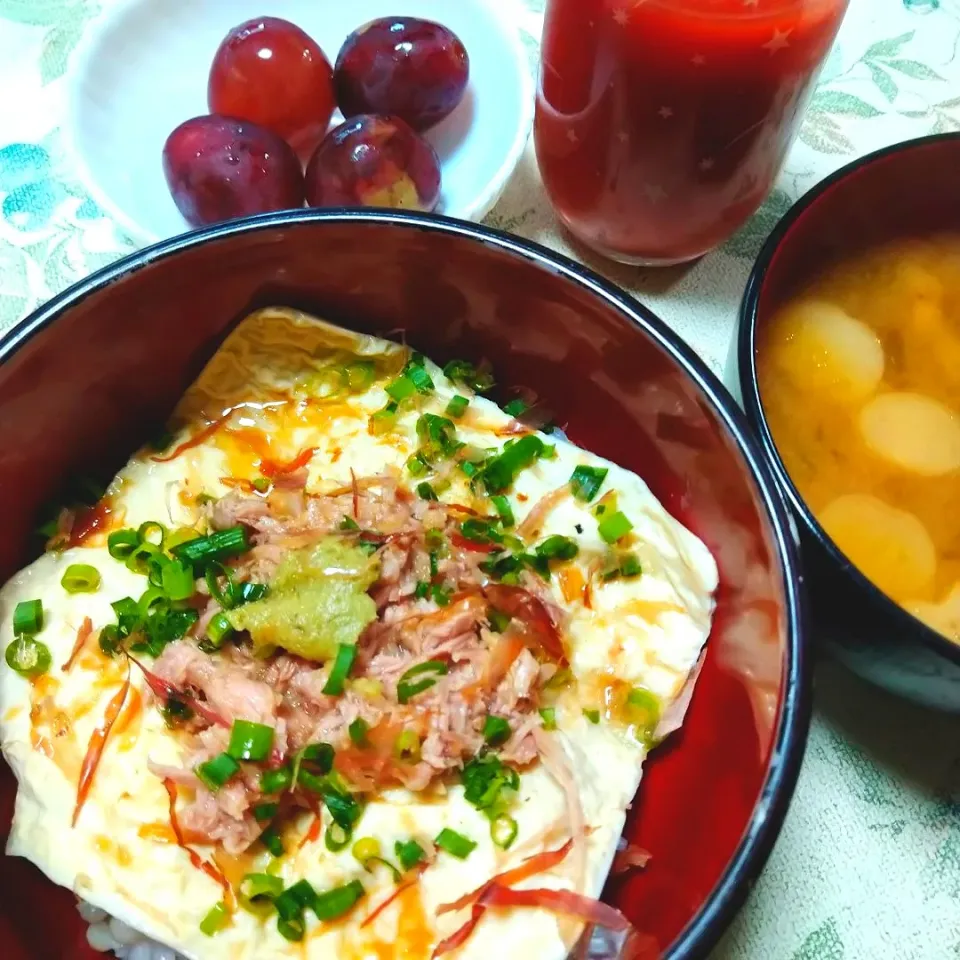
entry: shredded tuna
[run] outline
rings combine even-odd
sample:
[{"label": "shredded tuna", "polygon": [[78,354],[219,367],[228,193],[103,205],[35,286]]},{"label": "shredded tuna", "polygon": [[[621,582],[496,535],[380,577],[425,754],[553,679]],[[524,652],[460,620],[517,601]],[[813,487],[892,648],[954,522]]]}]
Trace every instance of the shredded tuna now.
[{"label": "shredded tuna", "polygon": [[[504,760],[517,766],[531,764],[540,755],[538,706],[542,684],[565,659],[560,613],[551,602],[547,586],[490,584],[481,567],[485,555],[453,547],[432,558],[427,531],[439,531],[449,545],[471,509],[411,497],[392,473],[370,478],[352,477],[350,485],[321,494],[306,494],[296,475],[306,464],[295,462],[273,471],[274,486],[266,496],[237,487],[208,509],[208,519],[215,530],[241,524],[249,530],[253,548],[235,562],[233,574],[238,580],[268,581],[287,553],[334,533],[372,545],[380,573],[370,592],[379,614],[359,638],[347,689],[338,697],[325,694],[331,664],[318,664],[281,652],[260,660],[243,641],[206,653],[191,636],[169,644],[151,668],[151,688],[175,692],[205,716],[216,716],[220,723],[205,727],[199,721],[181,728],[184,768],[178,775],[165,766],[157,768],[158,775],[192,789],[179,815],[192,834],[221,844],[229,854],[242,852],[264,829],[252,815],[252,807],[263,801],[258,766],[249,764],[214,793],[199,784],[193,769],[226,749],[230,726],[239,718],[274,728],[274,746],[269,762],[274,768],[305,746],[322,742],[335,748],[335,768],[351,789],[366,793],[394,785],[421,792],[439,778],[456,773],[485,746],[482,727],[491,713],[508,720],[512,733],[499,750]],[[399,685],[406,672],[429,659],[445,664],[432,685],[401,704]],[[220,606],[207,595],[194,634],[199,637]],[[404,731],[416,733],[417,750],[400,756],[395,744]],[[501,634],[489,628],[492,608],[511,618]],[[362,719],[368,741],[357,747],[350,735],[351,724]],[[443,585],[444,596],[416,596],[422,583]],[[309,806],[316,799],[295,787],[290,796],[294,805]]]}]

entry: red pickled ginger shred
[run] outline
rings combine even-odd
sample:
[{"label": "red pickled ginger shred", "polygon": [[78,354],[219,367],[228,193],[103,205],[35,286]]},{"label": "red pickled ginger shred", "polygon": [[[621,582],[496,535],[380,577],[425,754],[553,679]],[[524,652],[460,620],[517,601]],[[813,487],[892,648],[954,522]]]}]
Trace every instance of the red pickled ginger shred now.
[{"label": "red pickled ginger shred", "polygon": [[93,780],[112,728],[122,709],[130,688],[130,672],[129,667],[124,683],[108,704],[101,724],[92,733],[83,762],[78,782],[76,802],[72,818],[71,825],[76,826],[80,813],[92,786]]}]

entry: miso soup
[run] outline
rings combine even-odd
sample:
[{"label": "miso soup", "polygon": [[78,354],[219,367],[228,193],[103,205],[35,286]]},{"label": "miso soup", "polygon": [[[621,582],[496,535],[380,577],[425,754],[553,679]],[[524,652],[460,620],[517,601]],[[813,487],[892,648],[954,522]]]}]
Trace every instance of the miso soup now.
[{"label": "miso soup", "polygon": [[822,274],[782,308],[761,331],[757,351],[760,393],[770,429],[788,473],[819,522],[845,555],[888,596],[947,637],[960,643],[960,235],[902,242],[855,256]]}]

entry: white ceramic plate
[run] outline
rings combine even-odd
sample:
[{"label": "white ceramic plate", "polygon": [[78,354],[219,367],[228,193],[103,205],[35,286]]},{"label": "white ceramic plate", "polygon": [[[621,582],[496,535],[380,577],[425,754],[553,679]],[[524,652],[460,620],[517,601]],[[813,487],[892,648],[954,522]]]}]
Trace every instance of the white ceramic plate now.
[{"label": "white ceramic plate", "polygon": [[206,94],[209,69],[218,44],[233,26],[265,13],[295,22],[318,42],[332,63],[348,34],[371,19],[394,15],[417,16],[444,23],[462,39],[470,58],[470,82],[466,95],[454,113],[426,134],[441,158],[443,185],[438,212],[464,219],[482,219],[499,198],[524,149],[532,121],[534,93],[524,50],[506,0],[269,0],[126,0],[110,7],[90,29],[73,57],[70,73],[66,138],[81,176],[94,199],[140,241],[151,242],[189,230],[168,192],[161,165],[162,148],[169,133],[184,120],[207,112]]}]

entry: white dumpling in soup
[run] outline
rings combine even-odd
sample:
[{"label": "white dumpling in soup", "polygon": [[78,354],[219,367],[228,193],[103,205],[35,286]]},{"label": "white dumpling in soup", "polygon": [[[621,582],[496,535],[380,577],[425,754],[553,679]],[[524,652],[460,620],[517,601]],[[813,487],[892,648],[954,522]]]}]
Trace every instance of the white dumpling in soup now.
[{"label": "white dumpling in soup", "polygon": [[960,583],[957,583],[943,601],[939,604],[920,602],[915,602],[908,605],[908,610],[916,617],[933,629],[953,640],[960,642]]},{"label": "white dumpling in soup", "polygon": [[885,361],[882,344],[870,327],[851,316],[838,306],[822,300],[808,299],[786,308],[777,318],[769,345],[775,353],[775,362],[779,370],[803,385],[806,391],[828,395],[839,402],[852,403],[864,400],[875,391],[883,376]]},{"label": "white dumpling in soup", "polygon": [[933,581],[937,563],[936,548],[926,528],[915,515],[892,506],[875,496],[860,493],[842,495],[829,503],[819,516],[820,523],[837,546],[863,574],[882,590],[895,599],[925,596]]},{"label": "white dumpling in soup", "polygon": [[918,393],[908,392],[882,393],[863,406],[859,416],[860,431],[867,444],[874,452],[905,470],[926,476],[940,476],[960,469],[960,417],[939,401]]}]

